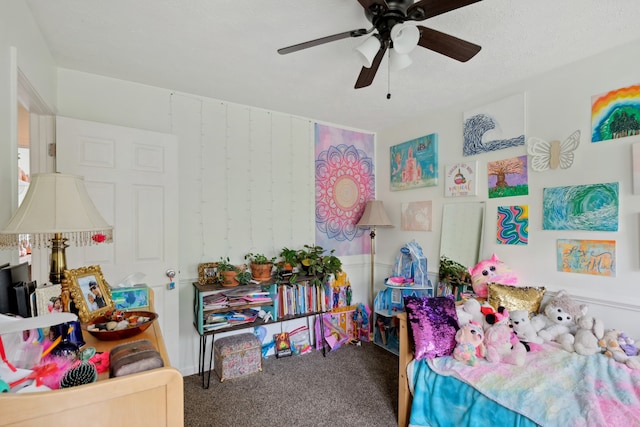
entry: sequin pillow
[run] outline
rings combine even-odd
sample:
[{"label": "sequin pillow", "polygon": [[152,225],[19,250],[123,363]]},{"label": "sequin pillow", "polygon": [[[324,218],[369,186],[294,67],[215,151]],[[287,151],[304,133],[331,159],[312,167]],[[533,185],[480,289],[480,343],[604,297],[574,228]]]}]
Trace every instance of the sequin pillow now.
[{"label": "sequin pillow", "polygon": [[404,302],[409,326],[415,345],[414,356],[415,360],[451,355],[456,344],[455,337],[458,328],[457,323],[457,316],[453,297],[426,297],[404,296]]},{"label": "sequin pillow", "polygon": [[490,283],[488,286],[488,301],[490,305],[496,309],[500,306],[506,307],[509,311],[518,310],[525,310],[533,314],[538,313],[540,306],[546,290],[544,287],[521,287]]}]

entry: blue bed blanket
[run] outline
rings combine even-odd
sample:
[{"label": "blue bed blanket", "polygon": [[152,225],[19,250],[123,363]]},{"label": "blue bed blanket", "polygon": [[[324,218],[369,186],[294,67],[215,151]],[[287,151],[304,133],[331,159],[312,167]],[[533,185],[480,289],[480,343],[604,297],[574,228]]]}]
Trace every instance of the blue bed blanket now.
[{"label": "blue bed blanket", "polygon": [[[413,426],[470,426],[495,425],[497,419],[501,425],[529,426],[534,425],[571,427],[640,426],[640,372],[601,354],[586,356],[567,352],[552,344],[544,344],[539,351],[528,353],[525,366],[520,367],[503,363],[492,363],[482,360],[473,368],[448,356],[415,363],[414,392],[411,420]],[[445,418],[460,417],[456,422],[433,420],[430,413],[446,414]],[[526,418],[517,418],[512,422],[510,418],[518,414]],[[465,384],[455,386],[454,378]]]}]

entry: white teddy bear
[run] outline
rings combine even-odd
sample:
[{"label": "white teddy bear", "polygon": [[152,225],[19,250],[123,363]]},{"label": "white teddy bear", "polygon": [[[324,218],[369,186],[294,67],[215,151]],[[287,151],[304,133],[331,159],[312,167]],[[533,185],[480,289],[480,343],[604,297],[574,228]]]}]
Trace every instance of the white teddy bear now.
[{"label": "white teddy bear", "polygon": [[565,290],[561,290],[546,303],[542,313],[535,316],[531,319],[532,324],[540,337],[545,341],[567,342],[571,340],[567,335],[573,335],[577,328],[577,319],[587,314],[587,306],[577,304],[568,294]]},{"label": "white teddy bear", "polygon": [[583,316],[578,319],[577,324],[578,328],[574,336],[569,335],[561,342],[563,349],[570,352],[574,351],[579,354],[587,356],[602,352],[601,351],[601,341],[604,336],[604,324],[600,319],[596,319],[590,316]]},{"label": "white teddy bear", "polygon": [[459,327],[461,327],[465,324],[469,323],[470,321],[474,321],[480,325],[482,325],[484,330],[485,324],[484,315],[481,311],[481,305],[479,301],[473,298],[469,298],[462,304],[456,305],[456,309]]},{"label": "white teddy bear", "polygon": [[542,344],[545,341],[540,337],[539,337],[535,329],[531,323],[529,311],[523,310],[515,310],[509,312],[510,321],[514,332],[520,341],[530,343]]}]

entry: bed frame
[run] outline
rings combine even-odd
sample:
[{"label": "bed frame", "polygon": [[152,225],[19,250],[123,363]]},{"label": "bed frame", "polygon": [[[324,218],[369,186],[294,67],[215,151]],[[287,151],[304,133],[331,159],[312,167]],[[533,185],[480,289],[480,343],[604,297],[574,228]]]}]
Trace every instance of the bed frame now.
[{"label": "bed frame", "polygon": [[407,317],[406,313],[401,313],[397,315],[400,323],[400,330],[399,335],[400,339],[399,354],[399,367],[398,412],[398,427],[407,427],[409,420],[412,398],[409,388],[407,376],[407,366],[413,359],[413,352],[409,335],[407,321]]}]

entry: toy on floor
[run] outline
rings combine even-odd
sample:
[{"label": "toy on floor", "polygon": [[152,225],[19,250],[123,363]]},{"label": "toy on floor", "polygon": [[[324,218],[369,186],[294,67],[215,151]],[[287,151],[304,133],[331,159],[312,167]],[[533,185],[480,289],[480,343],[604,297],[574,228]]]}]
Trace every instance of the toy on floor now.
[{"label": "toy on floor", "polygon": [[485,298],[488,296],[488,283],[496,283],[505,285],[516,286],[518,282],[518,277],[504,262],[500,261],[496,254],[493,254],[491,258],[481,261],[473,267],[469,268],[469,272],[471,275],[471,280],[473,291],[478,297]]},{"label": "toy on floor", "polygon": [[479,358],[485,358],[486,350],[484,343],[484,333],[481,325],[473,321],[470,321],[461,326],[461,327],[456,333],[455,338],[457,343],[452,356],[457,360],[471,366],[475,366],[477,363]]}]

